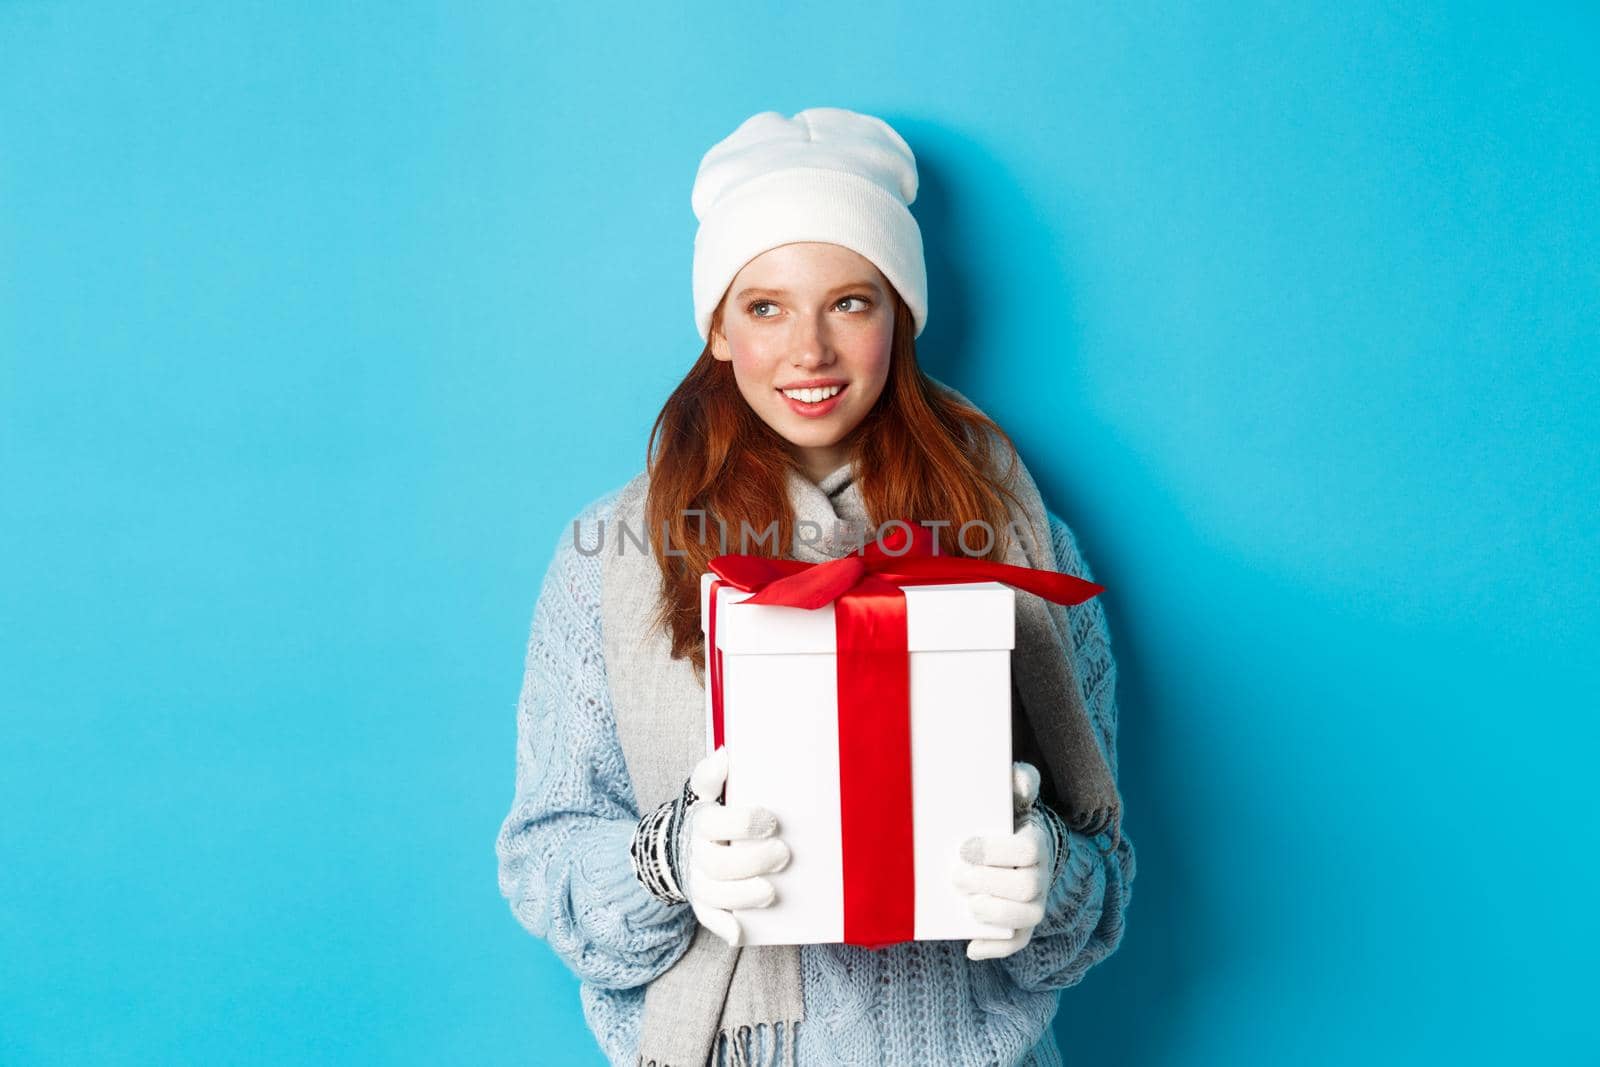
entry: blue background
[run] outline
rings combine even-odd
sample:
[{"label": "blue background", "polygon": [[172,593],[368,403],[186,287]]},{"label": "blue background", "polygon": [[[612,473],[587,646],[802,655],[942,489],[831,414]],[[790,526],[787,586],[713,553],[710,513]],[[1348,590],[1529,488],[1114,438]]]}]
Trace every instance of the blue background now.
[{"label": "blue background", "polygon": [[1600,106],[1596,9],[1449,4],[1231,5],[1202,12],[1092,5],[732,5],[680,10],[397,4],[98,5],[0,2],[0,990],[0,1063],[598,1063],[569,974],[499,898],[492,840],[511,799],[515,702],[527,625],[545,563],[575,510],[641,469],[648,422],[699,350],[690,308],[691,182],[701,153],[753,111],[834,104],[883,115],[918,152],[932,294],[924,363],[1007,426],[1101,579],[1119,661],[1123,785],[1140,868],[1123,949],[1063,997],[1058,1030],[1075,1063],[1595,1062],[1597,658],[1600,458]]}]

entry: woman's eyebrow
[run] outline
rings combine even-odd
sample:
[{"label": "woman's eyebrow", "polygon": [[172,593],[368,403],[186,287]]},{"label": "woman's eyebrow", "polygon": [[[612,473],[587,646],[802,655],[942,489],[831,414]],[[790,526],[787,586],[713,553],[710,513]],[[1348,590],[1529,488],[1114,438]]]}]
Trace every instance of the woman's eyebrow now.
[{"label": "woman's eyebrow", "polygon": [[[776,296],[789,296],[788,290],[762,287],[747,287],[736,294],[735,299],[741,301],[750,297],[759,295]],[[827,292],[829,296],[851,289],[866,289],[876,294],[882,295],[880,289],[874,282],[867,280],[861,280],[837,286]]]}]

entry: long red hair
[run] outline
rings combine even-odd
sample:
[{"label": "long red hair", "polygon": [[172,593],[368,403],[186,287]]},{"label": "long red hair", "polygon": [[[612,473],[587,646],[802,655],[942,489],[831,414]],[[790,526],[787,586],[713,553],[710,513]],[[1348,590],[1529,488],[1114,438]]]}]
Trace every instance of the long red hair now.
[{"label": "long red hair", "polygon": [[[752,410],[737,388],[731,363],[714,358],[709,342],[657,415],[647,444],[648,494],[645,511],[649,540],[663,579],[655,624],[670,630],[673,659],[689,657],[698,675],[704,675],[704,638],[700,624],[700,577],[720,551],[741,551],[736,539],[740,530],[765,531],[776,521],[780,553],[793,544],[795,520],[787,492],[787,470],[800,468],[787,443]],[[986,559],[1001,560],[1005,554],[1012,493],[1004,484],[1011,472],[993,470],[1002,455],[1016,458],[1013,442],[992,419],[946,392],[918,366],[910,311],[897,294],[889,376],[878,402],[844,441],[873,529],[891,520],[948,520],[952,525],[937,527],[941,554],[968,555],[957,534],[964,522],[983,521],[994,534]],[[723,311],[719,304],[711,319],[710,334],[720,332]],[[719,518],[731,541],[724,550],[718,531]]]}]

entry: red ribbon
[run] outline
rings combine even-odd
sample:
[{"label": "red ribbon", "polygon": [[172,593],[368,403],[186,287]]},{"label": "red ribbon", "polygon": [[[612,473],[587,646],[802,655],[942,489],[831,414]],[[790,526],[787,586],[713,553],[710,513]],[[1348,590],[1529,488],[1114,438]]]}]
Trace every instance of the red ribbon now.
[{"label": "red ribbon", "polygon": [[717,591],[724,585],[755,594],[740,602],[812,609],[835,603],[845,943],[878,949],[914,938],[915,885],[910,744],[909,659],[904,586],[997,581],[1064,605],[1081,603],[1104,591],[1103,586],[1072,575],[958,556],[939,556],[932,528],[893,522],[886,533],[857,553],[818,564],[740,554],[719,555],[708,564],[718,577],[711,582],[707,646],[715,748],[724,744],[722,655],[716,644]]}]

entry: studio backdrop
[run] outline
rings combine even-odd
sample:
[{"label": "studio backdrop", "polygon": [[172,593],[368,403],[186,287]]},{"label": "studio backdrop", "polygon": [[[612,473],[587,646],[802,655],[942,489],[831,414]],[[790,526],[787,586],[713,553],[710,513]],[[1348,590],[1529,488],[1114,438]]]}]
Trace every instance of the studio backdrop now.
[{"label": "studio backdrop", "polygon": [[752,112],[838,105],[885,117],[916,150],[931,293],[921,362],[1004,424],[1101,581],[1118,670],[1120,781],[1139,868],[1120,950],[1062,995],[1055,1030],[1071,1064],[1595,1063],[1600,1057],[1594,1014],[1600,610],[1600,98],[1590,4],[895,5],[109,4],[0,2],[0,1064],[600,1064],[571,975],[499,896],[493,843],[513,790],[515,707],[530,614],[550,555],[580,506],[642,470],[649,423],[701,348],[691,312],[689,191],[701,152]]}]

